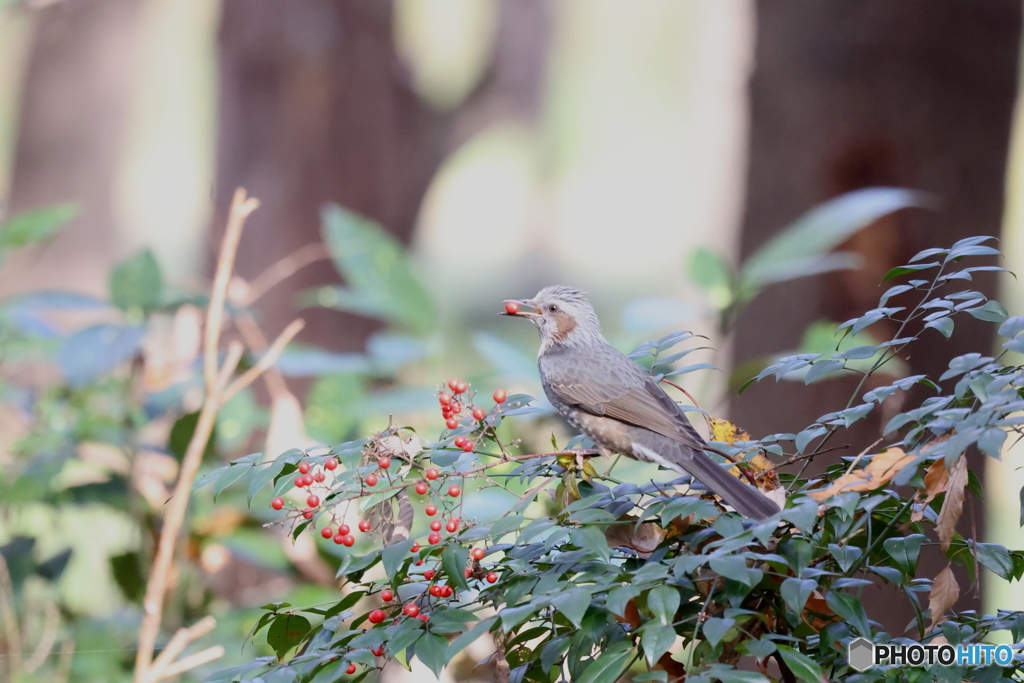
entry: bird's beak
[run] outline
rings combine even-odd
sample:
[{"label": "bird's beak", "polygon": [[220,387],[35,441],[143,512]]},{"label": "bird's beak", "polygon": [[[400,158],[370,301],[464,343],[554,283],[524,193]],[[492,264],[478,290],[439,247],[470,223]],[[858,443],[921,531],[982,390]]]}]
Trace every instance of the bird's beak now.
[{"label": "bird's beak", "polygon": [[[525,318],[539,317],[541,314],[538,307],[531,300],[522,300],[508,299],[503,301],[507,308],[499,314],[514,317],[527,317]],[[510,312],[510,308],[514,309],[518,307],[517,312]],[[514,307],[509,305],[514,303]]]}]

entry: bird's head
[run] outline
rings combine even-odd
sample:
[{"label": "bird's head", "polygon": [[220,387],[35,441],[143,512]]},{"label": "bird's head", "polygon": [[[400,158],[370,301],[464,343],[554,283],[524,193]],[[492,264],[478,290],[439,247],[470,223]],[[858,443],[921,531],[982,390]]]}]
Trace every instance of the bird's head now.
[{"label": "bird's head", "polygon": [[528,319],[537,326],[541,340],[541,353],[553,346],[559,345],[574,346],[599,342],[602,338],[599,320],[593,307],[582,290],[562,285],[544,287],[534,298],[525,300],[505,300],[506,308],[505,315]]}]

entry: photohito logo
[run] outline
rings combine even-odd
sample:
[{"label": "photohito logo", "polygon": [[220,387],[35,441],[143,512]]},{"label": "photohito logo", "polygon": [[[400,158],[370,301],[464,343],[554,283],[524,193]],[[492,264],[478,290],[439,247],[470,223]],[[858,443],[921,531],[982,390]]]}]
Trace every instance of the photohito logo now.
[{"label": "photohito logo", "polygon": [[886,664],[918,666],[938,664],[944,666],[964,665],[981,666],[992,664],[1007,667],[1013,660],[1013,650],[1007,645],[963,644],[954,646],[949,644],[931,645],[916,643],[903,644],[899,643],[875,644],[864,638],[857,638],[848,644],[848,662],[853,669],[862,672],[873,666]]}]

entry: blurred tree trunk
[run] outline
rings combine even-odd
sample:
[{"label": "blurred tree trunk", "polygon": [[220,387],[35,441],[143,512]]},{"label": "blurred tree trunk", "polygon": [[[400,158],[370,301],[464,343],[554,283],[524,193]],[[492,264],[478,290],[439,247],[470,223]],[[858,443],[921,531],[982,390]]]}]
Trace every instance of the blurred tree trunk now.
[{"label": "blurred tree trunk", "polygon": [[[540,0],[501,3],[492,63],[473,92],[454,111],[438,112],[416,94],[394,48],[391,3],[379,0],[225,0],[220,35],[220,109],[216,204],[223,212],[235,187],[244,186],[263,206],[249,221],[238,255],[238,272],[249,279],[301,246],[319,241],[319,207],[333,201],[375,220],[402,241],[409,241],[423,194],[450,147],[499,116],[530,116],[534,112],[546,54],[547,12]],[[268,334],[275,334],[294,317],[298,291],[340,281],[330,262],[320,262],[307,267],[269,292],[257,305]],[[356,349],[380,323],[326,309],[308,309],[302,340],[335,349]],[[214,222],[218,241],[221,221]],[[517,105],[494,107],[510,100]]]},{"label": "blurred tree trunk", "polygon": [[112,204],[112,188],[131,88],[138,0],[78,0],[35,9],[35,27],[19,115],[10,198],[11,212],[67,201],[77,202],[81,213],[64,231],[44,247],[38,247],[13,254],[0,277],[0,292],[8,293],[36,288],[74,289],[101,296],[106,295],[107,273],[114,260],[125,255],[117,243]]},{"label": "blurred tree trunk", "polygon": [[[868,266],[863,269],[773,286],[757,299],[738,322],[734,364],[796,348],[808,323],[820,319],[843,321],[877,305],[882,274],[923,248],[948,245],[965,236],[1000,233],[1006,157],[1017,90],[1021,7],[1017,0],[926,2],[922,0],[844,0],[828,2],[758,0],[755,66],[750,92],[752,113],[747,201],[740,248],[744,257],[813,205],[843,192],[874,185],[894,185],[931,191],[943,203],[939,212],[905,211],[862,231],[844,247],[862,254]],[[732,406],[736,420],[755,434],[798,431],[824,412],[842,407],[855,385],[835,380],[807,388],[784,382],[754,385]],[[992,325],[958,318],[956,334],[947,342],[930,330],[908,359],[912,373],[941,374],[949,358],[970,351],[986,351],[992,342]],[[887,624],[897,636],[912,617],[906,598],[897,598],[881,612],[892,615]],[[879,419],[841,437],[857,452],[879,437]],[[977,277],[972,286],[992,296],[996,285],[994,277]],[[935,576],[941,564],[922,565],[920,576]],[[980,467],[982,456],[973,455],[972,466]],[[964,604],[974,594],[964,590]],[[919,402],[925,393],[907,398]],[[973,516],[980,526],[981,509]]]}]

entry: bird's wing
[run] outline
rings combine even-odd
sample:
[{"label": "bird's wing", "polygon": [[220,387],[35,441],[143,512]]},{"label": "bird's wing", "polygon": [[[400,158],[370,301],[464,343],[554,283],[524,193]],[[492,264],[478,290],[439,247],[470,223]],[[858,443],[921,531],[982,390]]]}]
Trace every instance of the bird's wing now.
[{"label": "bird's wing", "polygon": [[559,370],[547,373],[546,381],[559,398],[569,404],[596,415],[611,417],[655,432],[699,450],[703,450],[703,440],[690,424],[677,404],[651,380],[645,371],[619,352],[609,347],[607,351],[597,354],[584,364],[559,364]]}]

